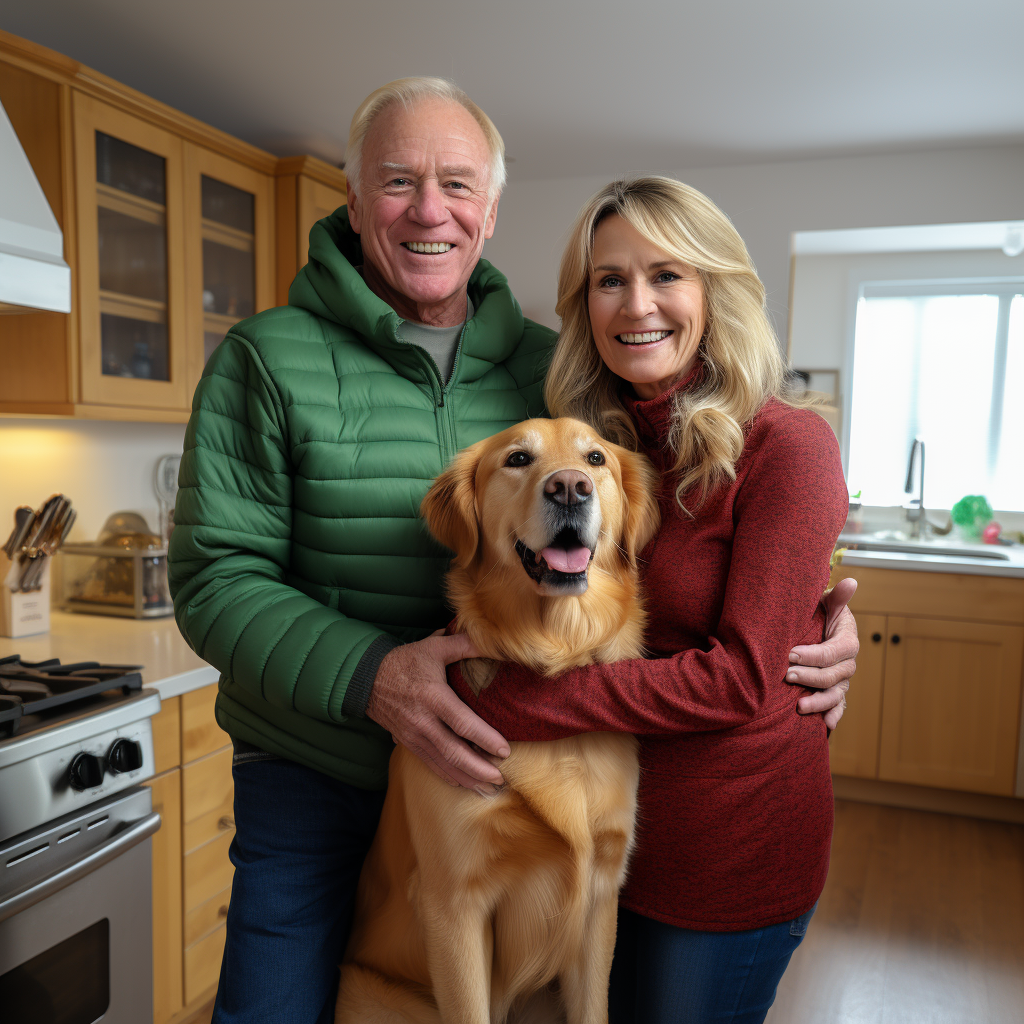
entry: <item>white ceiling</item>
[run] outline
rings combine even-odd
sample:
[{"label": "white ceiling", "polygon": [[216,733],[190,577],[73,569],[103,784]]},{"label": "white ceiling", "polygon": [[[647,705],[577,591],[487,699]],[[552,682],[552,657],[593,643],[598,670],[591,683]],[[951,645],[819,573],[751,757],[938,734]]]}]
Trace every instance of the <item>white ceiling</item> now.
[{"label": "white ceiling", "polygon": [[471,0],[380,0],[360,3],[311,0],[35,0],[7,5],[0,27],[58,50],[154,97],[280,155],[309,151],[337,163],[342,158],[351,113],[365,94],[392,78],[427,73],[454,78],[494,119],[506,140],[514,180],[692,167],[799,156],[925,148],[1024,139],[1024,2],[1020,0],[771,0]]}]

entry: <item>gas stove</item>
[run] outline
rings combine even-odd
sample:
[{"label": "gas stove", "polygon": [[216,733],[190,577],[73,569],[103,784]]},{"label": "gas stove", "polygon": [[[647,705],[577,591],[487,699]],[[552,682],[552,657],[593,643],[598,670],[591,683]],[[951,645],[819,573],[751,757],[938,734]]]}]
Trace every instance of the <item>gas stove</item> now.
[{"label": "gas stove", "polygon": [[63,665],[57,660],[33,663],[14,656],[0,660],[0,842],[130,787],[153,775],[153,748],[149,718],[159,710],[159,695],[143,688],[138,666],[108,665],[92,662]]},{"label": "gas stove", "polygon": [[151,838],[161,824],[148,788],[138,784],[154,775],[154,756],[150,718],[161,707],[158,693],[142,688],[138,666],[48,662],[30,663],[13,656],[0,662],[0,922],[0,1000],[5,1024],[36,1024],[43,1019],[131,1024],[152,1018]]}]

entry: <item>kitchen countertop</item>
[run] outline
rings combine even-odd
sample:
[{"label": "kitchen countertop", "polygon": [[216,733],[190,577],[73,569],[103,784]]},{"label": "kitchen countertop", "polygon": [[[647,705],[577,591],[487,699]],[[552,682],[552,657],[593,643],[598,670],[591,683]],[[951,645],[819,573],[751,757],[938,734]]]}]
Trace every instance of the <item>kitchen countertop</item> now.
[{"label": "kitchen countertop", "polygon": [[[1024,545],[998,546],[948,541],[968,551],[976,547],[980,552],[1004,554],[1006,560],[963,556],[941,551],[947,538],[937,537],[918,544],[923,550],[912,552],[875,550],[869,551],[847,549],[841,563],[844,567],[861,566],[902,570],[1024,578]],[[883,544],[887,542],[885,534],[855,533],[844,531],[837,541],[837,549],[851,544],[862,543]],[[898,545],[909,543],[893,537],[889,542]]]},{"label": "kitchen countertop", "polygon": [[57,658],[63,662],[92,661],[115,664],[140,665],[144,685],[157,690],[163,700],[218,682],[219,673],[190,649],[179,632],[174,617],[144,620],[52,611],[50,632],[16,639],[0,637],[0,658],[17,653],[29,662]]}]

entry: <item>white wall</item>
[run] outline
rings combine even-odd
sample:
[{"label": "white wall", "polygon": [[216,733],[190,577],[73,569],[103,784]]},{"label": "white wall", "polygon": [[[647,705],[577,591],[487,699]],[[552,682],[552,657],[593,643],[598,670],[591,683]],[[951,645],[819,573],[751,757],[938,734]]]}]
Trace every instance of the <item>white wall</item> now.
[{"label": "white wall", "polygon": [[[664,171],[705,192],[729,215],[746,242],[768,293],[768,303],[781,339],[786,337],[788,304],[789,238],[792,231],[1016,219],[1024,219],[1024,144],[866,156],[856,156]],[[527,315],[557,328],[554,310],[557,268],[566,232],[582,203],[608,180],[605,176],[511,183],[501,200],[495,238],[488,242],[485,253],[507,276]]]},{"label": "white wall", "polygon": [[65,493],[79,513],[69,538],[73,540],[95,540],[107,516],[116,511],[130,510],[142,513],[155,531],[158,527],[157,503],[152,484],[155,464],[162,455],[182,453],[185,425],[124,423],[21,418],[0,420],[0,545],[5,541],[13,523],[13,508],[24,503],[37,509],[53,492]]},{"label": "white wall", "polygon": [[[838,369],[845,375],[850,366],[850,345],[855,307],[855,282],[871,281],[987,277],[1008,277],[1024,275],[1024,256],[1009,257],[998,251],[945,251],[908,253],[810,254],[795,256],[793,263],[791,355],[793,367],[800,368]],[[844,379],[840,384],[849,398],[849,380]]]}]

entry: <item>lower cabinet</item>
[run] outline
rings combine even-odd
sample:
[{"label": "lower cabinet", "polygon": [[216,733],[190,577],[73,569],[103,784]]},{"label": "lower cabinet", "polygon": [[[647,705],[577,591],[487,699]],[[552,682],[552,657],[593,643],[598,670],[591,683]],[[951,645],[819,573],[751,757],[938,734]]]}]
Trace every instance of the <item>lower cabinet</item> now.
[{"label": "lower cabinet", "polygon": [[857,618],[862,647],[846,713],[831,740],[832,771],[837,774],[1004,796],[1014,796],[1018,752],[1024,660],[1024,580],[851,567],[836,574],[857,578],[860,587],[851,605]]},{"label": "lower cabinet", "polygon": [[231,773],[232,751],[227,735],[216,726],[213,711],[217,688],[215,684],[163,702],[161,712],[153,719],[158,776],[150,781],[155,806],[164,822],[154,841],[153,876],[154,940],[154,1024],[179,1024],[212,998],[218,980],[225,939],[225,927],[233,869],[227,854],[235,828],[232,813],[233,789]]}]

